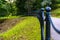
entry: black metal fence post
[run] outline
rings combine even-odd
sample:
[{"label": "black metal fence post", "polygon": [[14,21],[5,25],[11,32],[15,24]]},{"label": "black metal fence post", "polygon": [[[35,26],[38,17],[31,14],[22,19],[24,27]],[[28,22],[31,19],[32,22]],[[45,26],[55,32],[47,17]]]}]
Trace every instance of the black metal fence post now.
[{"label": "black metal fence post", "polygon": [[51,7],[47,6],[46,9],[46,39],[44,40],[50,40],[51,39],[50,36],[50,21],[48,20],[50,20],[49,16],[50,16]]},{"label": "black metal fence post", "polygon": [[41,8],[41,9],[38,14],[38,18],[40,23],[41,31],[41,40],[44,40],[44,8]]},{"label": "black metal fence post", "polygon": [[40,21],[41,27],[41,40],[44,40],[44,8],[41,8],[41,12],[40,17],[41,17]]}]

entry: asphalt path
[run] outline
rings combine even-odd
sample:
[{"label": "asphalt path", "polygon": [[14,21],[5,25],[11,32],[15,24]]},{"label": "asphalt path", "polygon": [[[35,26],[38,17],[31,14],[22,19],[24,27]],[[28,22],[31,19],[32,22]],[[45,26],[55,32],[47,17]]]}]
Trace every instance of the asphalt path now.
[{"label": "asphalt path", "polygon": [[[60,34],[59,34],[54,30],[52,26],[51,27],[51,36],[53,40],[60,40]],[[59,31],[60,29],[60,18],[58,18],[52,17],[52,20],[55,26]]]}]

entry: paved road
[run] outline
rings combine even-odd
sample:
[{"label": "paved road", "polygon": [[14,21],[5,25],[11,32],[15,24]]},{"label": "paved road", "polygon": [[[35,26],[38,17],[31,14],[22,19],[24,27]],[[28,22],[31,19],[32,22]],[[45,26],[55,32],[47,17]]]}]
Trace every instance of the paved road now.
[{"label": "paved road", "polygon": [[[51,37],[55,40],[60,40],[60,34],[56,33],[56,32],[51,25]],[[52,17],[52,20],[56,28],[60,30],[60,18],[56,18]]]}]

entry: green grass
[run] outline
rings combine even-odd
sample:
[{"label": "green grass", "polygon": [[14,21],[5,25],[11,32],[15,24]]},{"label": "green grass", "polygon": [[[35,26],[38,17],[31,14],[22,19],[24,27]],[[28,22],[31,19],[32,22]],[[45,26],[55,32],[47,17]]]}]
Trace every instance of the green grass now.
[{"label": "green grass", "polygon": [[52,11],[52,16],[56,17],[60,17],[60,8],[57,9]]},{"label": "green grass", "polygon": [[57,4],[58,7],[60,7],[60,4]]},{"label": "green grass", "polygon": [[[53,10],[52,8],[52,16],[56,17],[60,17],[60,4],[57,4],[56,2],[57,9]],[[57,0],[58,2],[60,1],[58,0]]]},{"label": "green grass", "polygon": [[15,25],[17,26],[15,26],[11,29],[3,33],[0,33],[0,38],[4,40],[41,40],[41,36],[39,35],[41,35],[40,30],[41,32],[39,22],[37,18],[35,17],[25,17],[27,18],[21,21],[17,24]]},{"label": "green grass", "polygon": [[5,17],[0,17],[0,19],[11,19],[21,17],[19,16],[9,16]]}]

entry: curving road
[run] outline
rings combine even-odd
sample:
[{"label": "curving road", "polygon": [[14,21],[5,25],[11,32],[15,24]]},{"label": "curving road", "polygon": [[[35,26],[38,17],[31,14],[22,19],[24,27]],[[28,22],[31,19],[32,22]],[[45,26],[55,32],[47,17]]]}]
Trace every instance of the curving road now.
[{"label": "curving road", "polygon": [[[51,27],[51,36],[53,39],[54,40],[60,40],[60,34],[56,33],[56,31],[54,30],[52,26]],[[52,20],[56,28],[60,30],[60,18],[58,18],[52,17]]]}]

